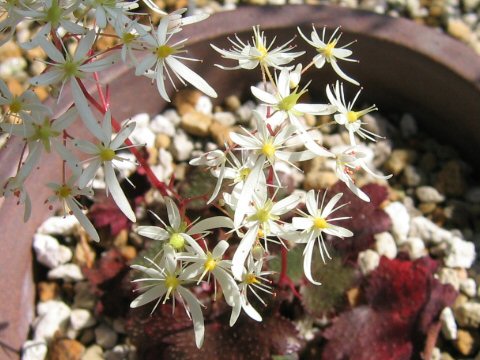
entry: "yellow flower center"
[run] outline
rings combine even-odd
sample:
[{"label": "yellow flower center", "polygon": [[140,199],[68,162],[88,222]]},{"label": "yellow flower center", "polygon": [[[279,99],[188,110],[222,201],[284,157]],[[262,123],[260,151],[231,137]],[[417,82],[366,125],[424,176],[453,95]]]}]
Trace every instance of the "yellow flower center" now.
[{"label": "yellow flower center", "polygon": [[349,123],[353,123],[357,121],[358,119],[358,113],[354,111],[349,111],[347,114],[347,119]]},{"label": "yellow flower center", "polygon": [[249,168],[243,168],[245,169],[241,169],[239,173],[240,178],[243,182],[246,179],[251,172],[251,169]]},{"label": "yellow flower center", "polygon": [[62,11],[61,7],[59,6],[58,1],[53,1],[51,6],[47,11],[46,16],[46,20],[52,24],[54,28],[58,27],[59,24],[61,19]]},{"label": "yellow flower center", "polygon": [[320,217],[315,217],[313,221],[313,227],[316,229],[320,229],[318,230],[324,229],[328,227],[328,223],[327,222],[324,218]]},{"label": "yellow flower center", "polygon": [[129,44],[134,41],[137,37],[135,34],[129,33],[124,33],[122,36],[122,40],[124,44]]},{"label": "yellow flower center", "polygon": [[56,137],[60,135],[60,132],[53,130],[51,127],[50,119],[46,117],[42,125],[34,125],[35,129],[35,133],[30,137],[30,140],[36,141],[37,140],[41,141],[45,148],[47,152],[50,152],[50,138]]},{"label": "yellow flower center", "polygon": [[63,66],[64,74],[64,78],[68,79],[69,78],[74,77],[77,75],[78,71],[78,64],[72,60],[68,60],[70,61],[66,61]]},{"label": "yellow flower center", "polygon": [[163,59],[177,52],[176,51],[174,48],[167,45],[161,45],[163,46],[159,46],[156,50],[156,53],[157,57]]},{"label": "yellow flower center", "polygon": [[217,264],[217,261],[213,258],[209,256],[206,261],[205,260],[204,266],[206,270],[211,272],[212,271],[216,268]]},{"label": "yellow flower center", "polygon": [[115,151],[109,148],[104,148],[100,150],[99,156],[101,160],[105,162],[108,161],[112,161],[115,157]]},{"label": "yellow flower center", "polygon": [[268,51],[262,43],[261,43],[256,46],[257,50],[262,54],[258,57],[258,60],[262,60],[268,55]]},{"label": "yellow flower center", "polygon": [[261,208],[263,209],[258,209],[255,215],[256,219],[260,222],[263,223],[267,222],[270,218],[270,213],[269,209]]},{"label": "yellow flower center", "polygon": [[271,143],[265,143],[262,147],[260,152],[268,158],[270,158],[274,156],[276,150],[274,145]]},{"label": "yellow flower center", "polygon": [[72,192],[72,189],[66,185],[65,184],[58,188],[58,189],[56,193],[61,198],[66,198],[70,196]]},{"label": "yellow flower center", "polygon": [[170,290],[171,293],[171,290],[175,290],[177,288],[180,283],[180,282],[176,276],[172,275],[168,275],[165,279],[165,284],[166,288]]},{"label": "yellow flower center", "polygon": [[259,283],[259,281],[256,277],[255,275],[250,273],[251,274],[247,274],[244,280],[245,283],[250,284],[254,284]]},{"label": "yellow flower center", "polygon": [[333,50],[335,49],[336,42],[331,42],[330,44],[329,42],[323,50],[320,50],[320,52],[323,52],[325,57],[329,58],[332,57]]},{"label": "yellow flower center", "polygon": [[19,113],[22,109],[22,104],[20,100],[16,97],[15,97],[10,104],[9,107],[10,112],[15,113]]},{"label": "yellow flower center", "polygon": [[185,241],[183,237],[179,234],[177,233],[175,233],[171,235],[169,239],[169,243],[175,250],[179,250],[183,248],[185,243]]}]

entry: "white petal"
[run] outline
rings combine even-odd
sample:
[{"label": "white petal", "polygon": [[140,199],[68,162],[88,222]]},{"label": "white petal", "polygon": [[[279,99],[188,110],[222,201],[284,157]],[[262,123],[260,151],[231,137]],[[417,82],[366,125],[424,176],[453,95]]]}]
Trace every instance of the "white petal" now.
[{"label": "white petal", "polygon": [[246,300],[245,299],[242,303],[242,307],[246,314],[251,318],[257,321],[262,321],[262,317],[261,316],[251,304]]},{"label": "white petal", "polygon": [[166,287],[162,284],[158,284],[160,285],[155,286],[148,290],[144,293],[140,295],[131,302],[130,307],[132,308],[136,308],[144,305],[156,299],[162,298],[166,291]]},{"label": "white petal", "polygon": [[84,169],[82,173],[78,179],[78,184],[80,188],[83,188],[94,178],[97,171],[101,165],[101,161],[99,159],[95,159]]},{"label": "white petal", "polygon": [[122,128],[122,129],[115,137],[110,144],[111,149],[118,149],[125,141],[131,134],[134,130],[136,126],[136,123],[132,122]]},{"label": "white petal", "polygon": [[236,250],[232,260],[232,273],[236,279],[241,280],[243,272],[245,261],[249,254],[256,239],[259,226],[256,222],[247,232],[240,242]]},{"label": "white petal", "polygon": [[140,226],[136,229],[136,233],[142,236],[144,236],[154,240],[166,240],[169,238],[169,234],[165,229],[155,226]]},{"label": "white petal", "polygon": [[354,235],[353,232],[345,228],[338,226],[330,224],[329,223],[329,227],[323,230],[326,234],[329,234],[334,236],[343,237],[350,237]]},{"label": "white petal", "polygon": [[306,206],[308,211],[312,216],[316,216],[318,210],[318,206],[315,194],[315,191],[312,189],[313,190],[309,190],[306,196]]},{"label": "white petal", "polygon": [[313,224],[311,219],[303,217],[293,217],[292,220],[292,224],[295,229],[300,230],[304,230],[309,229],[311,228]]},{"label": "white petal", "polygon": [[169,102],[171,101],[167,93],[165,86],[164,67],[164,63],[163,61],[159,61],[157,65],[156,83],[158,91],[161,96],[165,101]]},{"label": "white petal", "polygon": [[217,94],[213,88],[202,78],[197,74],[191,70],[182,63],[173,57],[169,55],[165,60],[170,67],[181,77],[195,87],[209,96],[215,98],[217,97]]},{"label": "white petal", "polygon": [[324,208],[321,213],[321,217],[325,218],[328,217],[338,202],[343,195],[343,193],[339,193],[330,199],[330,200]]},{"label": "white petal", "polygon": [[99,242],[100,240],[99,236],[95,228],[87,217],[83,212],[71,198],[66,198],[66,203],[77,219],[81,225],[88,234],[93,241]]},{"label": "white petal", "polygon": [[102,134],[102,130],[96,119],[93,114],[83,93],[80,87],[75,79],[71,79],[70,83],[72,91],[72,95],[77,109],[85,125],[91,133],[101,140],[100,134]]},{"label": "white petal", "polygon": [[168,217],[170,225],[175,229],[179,228],[181,223],[181,219],[179,211],[177,206],[174,201],[170,198],[166,196],[165,201],[167,209]]},{"label": "white petal", "polygon": [[249,149],[252,148],[258,148],[259,146],[259,142],[252,138],[244,135],[238,134],[234,132],[230,132],[229,136],[232,141],[243,148]]},{"label": "white petal", "polygon": [[204,320],[202,311],[198,300],[194,297],[190,291],[181,286],[176,289],[181,295],[185,301],[187,305],[192,317],[195,335],[196,346],[200,349],[203,344],[204,338]]},{"label": "white petal", "polygon": [[314,280],[311,273],[311,265],[313,253],[313,249],[315,244],[315,239],[311,237],[307,243],[306,247],[304,251],[304,263],[303,261],[304,268],[304,272],[307,279],[312,283],[316,285],[321,285],[321,283]]},{"label": "white petal", "polygon": [[359,84],[360,86],[359,82],[350,77],[343,72],[338,65],[336,61],[332,59],[331,63],[332,67],[337,74],[338,75],[345,80],[350,82],[358,86]]},{"label": "white petal", "polygon": [[215,258],[223,256],[223,255],[229,246],[228,242],[224,240],[221,240],[215,247],[212,252],[212,256]]},{"label": "white petal", "polygon": [[192,226],[187,232],[188,235],[200,234],[208,230],[218,228],[226,228],[230,229],[234,228],[233,222],[229,217],[223,216],[216,216],[214,217],[208,218],[200,221]]},{"label": "white petal", "polygon": [[297,104],[294,106],[294,110],[304,113],[316,115],[327,115],[332,114],[337,110],[336,106],[325,104],[306,104],[300,103],[302,104]]},{"label": "white petal", "polygon": [[62,71],[56,68],[53,68],[53,69],[47,72],[40,75],[34,77],[30,79],[30,83],[35,86],[40,85],[49,85],[54,84],[61,81],[63,79],[63,75],[64,75]]},{"label": "white petal", "polygon": [[271,94],[256,87],[252,86],[250,87],[251,91],[253,95],[261,101],[267,104],[273,105],[278,103],[278,100]]},{"label": "white petal", "polygon": [[86,60],[87,54],[90,49],[91,49],[94,42],[95,41],[96,33],[94,30],[90,30],[84,35],[82,39],[79,43],[74,55],[73,60],[75,62]]},{"label": "white petal", "polygon": [[136,221],[135,215],[120,185],[116,176],[111,162],[105,162],[103,167],[105,175],[105,182],[111,194],[113,199],[119,208],[132,222]]},{"label": "white petal", "polygon": [[217,266],[213,271],[214,275],[220,284],[223,293],[226,301],[228,305],[233,306],[240,301],[240,293],[237,284],[231,275],[230,275],[223,269]]},{"label": "white petal", "polygon": [[286,213],[294,209],[299,203],[301,199],[302,198],[298,195],[291,195],[287,197],[274,204],[270,212],[274,215],[281,215]]},{"label": "white petal", "polygon": [[181,233],[180,235],[186,240],[189,245],[193,248],[195,252],[199,254],[203,254],[204,252],[200,245],[199,245],[197,241],[187,234],[185,233]]},{"label": "white petal", "polygon": [[234,216],[234,224],[237,229],[242,222],[248,208],[249,203],[252,199],[255,189],[258,183],[258,180],[264,164],[265,160],[265,156],[260,156],[257,160],[254,167],[248,176],[246,180],[242,189],[240,197],[238,201]]}]

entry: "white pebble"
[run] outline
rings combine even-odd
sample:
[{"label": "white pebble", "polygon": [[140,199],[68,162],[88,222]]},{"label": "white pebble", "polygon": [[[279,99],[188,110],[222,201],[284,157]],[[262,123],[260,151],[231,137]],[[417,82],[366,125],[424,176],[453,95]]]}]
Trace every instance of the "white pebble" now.
[{"label": "white pebble", "polygon": [[440,317],[442,329],[442,333],[447,340],[455,340],[457,337],[457,324],[456,324],[454,315],[452,309],[448,307],[447,307],[442,310]]},{"label": "white pebble", "polygon": [[218,112],[214,114],[213,115],[213,120],[227,127],[232,126],[235,124],[236,120],[235,116],[232,113],[228,112]]},{"label": "white pebble", "polygon": [[472,278],[468,278],[460,282],[460,290],[469,297],[472,298],[476,297],[477,291],[477,286],[475,280]]},{"label": "white pebble", "polygon": [[137,125],[134,130],[130,136],[130,140],[135,144],[142,145],[146,144],[145,145],[150,148],[154,147],[156,137],[154,132],[148,126],[141,126]]},{"label": "white pebble", "polygon": [[445,196],[439,193],[438,190],[433,187],[429,186],[421,186],[416,189],[416,195],[421,202],[428,203],[440,203],[444,201],[445,200]]},{"label": "white pebble", "polygon": [[359,253],[358,258],[358,263],[361,271],[363,275],[367,275],[378,267],[380,260],[380,255],[376,252],[372,250],[369,249],[367,250]]},{"label": "white pebble", "polygon": [[441,228],[430,220],[422,216],[418,216],[413,218],[410,224],[411,228],[410,229],[409,235],[414,237],[418,237],[422,238],[425,242],[429,243],[438,244],[451,240],[453,236],[450,232],[446,230]]},{"label": "white pebble", "polygon": [[74,282],[79,281],[84,279],[83,275],[79,266],[78,265],[69,263],[67,264],[61,265],[53,269],[48,272],[48,279],[61,279],[67,282]]},{"label": "white pebble", "polygon": [[195,106],[195,110],[204,114],[209,115],[211,114],[213,109],[213,105],[211,99],[207,96],[203,95],[199,97],[197,102]]},{"label": "white pebble", "polygon": [[113,349],[106,352],[105,355],[105,360],[135,360],[137,359],[136,350],[135,346],[126,344],[119,344],[121,345],[116,345]]},{"label": "white pebble", "polygon": [[181,121],[181,118],[178,113],[175,109],[169,109],[164,112],[163,111],[163,116],[164,116],[174,125],[179,125]]},{"label": "white pebble", "polygon": [[27,61],[22,57],[12,57],[5,59],[3,59],[0,65],[0,78],[4,79],[12,77],[16,75],[18,76],[23,73],[27,65]]},{"label": "white pebble", "polygon": [[63,264],[67,263],[72,258],[72,254],[71,250],[67,247],[63,245],[59,244],[58,240],[50,235],[40,234],[34,234],[33,247],[35,251],[36,258],[40,263],[51,269]]},{"label": "white pebble", "polygon": [[86,349],[84,354],[82,356],[82,360],[103,360],[105,359],[103,350],[101,346],[94,344],[96,345],[92,345]]},{"label": "white pebble", "polygon": [[457,267],[464,268],[470,268],[475,260],[476,259],[476,255],[474,243],[464,240],[458,237],[454,237],[448,242],[448,246],[446,258],[444,260],[446,266],[453,268]]},{"label": "white pebble", "polygon": [[173,165],[173,159],[172,154],[168,151],[164,149],[160,148],[158,152],[158,162],[156,166],[152,166],[152,170],[159,180],[164,181],[169,181],[172,174],[174,170]]},{"label": "white pebble", "polygon": [[380,256],[385,256],[390,259],[396,258],[397,254],[397,247],[394,239],[392,235],[388,232],[379,233],[374,235],[375,241],[375,248],[377,252]]},{"label": "white pebble", "polygon": [[409,237],[401,246],[405,246],[411,260],[414,260],[419,258],[427,254],[427,249],[426,251],[425,245],[422,239],[417,237]]},{"label": "white pebble", "polygon": [[37,312],[38,316],[35,320],[33,325],[34,331],[34,340],[44,340],[48,341],[52,339],[56,331],[60,329],[64,329],[66,327],[71,311],[67,305],[61,301],[55,300],[51,300],[44,302],[37,303]]},{"label": "white pebble", "polygon": [[38,232],[39,233],[53,235],[71,235],[75,231],[78,226],[80,226],[78,221],[76,217],[72,215],[66,216],[54,216],[49,218],[39,227]]},{"label": "white pebble", "polygon": [[22,355],[21,360],[45,360],[48,350],[46,341],[42,340],[27,340],[22,347]]},{"label": "white pebble", "polygon": [[116,345],[118,337],[117,333],[112,329],[108,326],[104,324],[102,324],[95,328],[95,333],[96,343],[103,347],[102,348],[106,349],[110,349],[114,347]]},{"label": "white pebble", "polygon": [[458,323],[462,327],[471,327],[476,328],[480,327],[480,303],[470,302],[466,302],[459,307],[455,311],[455,317]]},{"label": "white pebble", "polygon": [[443,284],[449,284],[457,291],[459,290],[460,286],[461,279],[460,279],[457,271],[453,269],[447,268],[442,268],[439,272],[438,277],[439,281]]},{"label": "white pebble", "polygon": [[153,132],[157,134],[161,133],[166,135],[172,138],[175,134],[175,127],[171,120],[169,120],[166,116],[162,115],[158,115],[154,117],[150,123],[150,127]]},{"label": "white pebble", "polygon": [[392,231],[397,243],[399,245],[406,240],[410,229],[410,216],[405,205],[399,202],[393,202],[385,207],[384,211],[388,214],[392,221]]},{"label": "white pebble", "polygon": [[179,130],[176,135],[173,139],[173,142],[171,150],[173,155],[177,161],[185,161],[189,159],[190,155],[194,148],[193,142],[189,139],[186,133],[180,130]]},{"label": "white pebble", "polygon": [[97,322],[91,313],[91,312],[85,309],[74,309],[71,311],[70,318],[70,323],[73,329],[76,330],[81,330],[92,326]]}]

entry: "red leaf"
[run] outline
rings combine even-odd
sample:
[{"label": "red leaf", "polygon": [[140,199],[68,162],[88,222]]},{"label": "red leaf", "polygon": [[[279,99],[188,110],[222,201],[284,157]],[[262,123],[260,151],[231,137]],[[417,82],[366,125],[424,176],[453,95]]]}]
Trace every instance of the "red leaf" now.
[{"label": "red leaf", "polygon": [[127,217],[123,213],[113,201],[110,197],[106,197],[92,205],[88,214],[93,223],[96,228],[109,228],[112,236],[117,235],[121,230],[129,228],[131,224]]}]

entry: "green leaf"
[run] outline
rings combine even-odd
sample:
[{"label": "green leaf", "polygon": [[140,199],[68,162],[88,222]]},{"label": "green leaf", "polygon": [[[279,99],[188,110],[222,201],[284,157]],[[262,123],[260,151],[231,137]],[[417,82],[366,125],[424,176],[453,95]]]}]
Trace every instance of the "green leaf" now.
[{"label": "green leaf", "polygon": [[[295,284],[299,284],[303,278],[304,274],[303,267],[303,253],[304,245],[297,245],[293,249],[288,250],[287,261],[287,275]],[[270,262],[270,269],[277,272],[277,278],[281,271],[281,254],[274,258]]]}]

